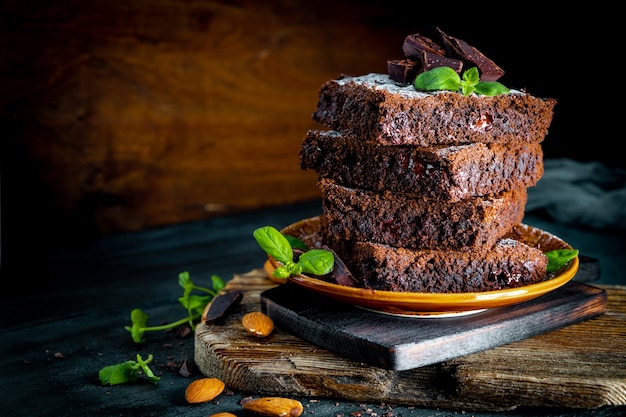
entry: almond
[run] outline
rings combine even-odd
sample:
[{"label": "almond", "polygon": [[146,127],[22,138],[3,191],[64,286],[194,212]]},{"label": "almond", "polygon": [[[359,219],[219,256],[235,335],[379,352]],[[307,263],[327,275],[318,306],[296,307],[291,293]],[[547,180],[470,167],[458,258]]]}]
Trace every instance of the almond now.
[{"label": "almond", "polygon": [[249,401],[243,405],[244,410],[248,411],[268,417],[297,417],[301,415],[303,411],[303,405],[298,401],[293,399],[278,397],[263,397]]},{"label": "almond", "polygon": [[213,399],[223,392],[225,388],[225,383],[217,378],[203,378],[194,381],[189,384],[185,392],[185,398],[188,403],[200,403],[209,401]]},{"label": "almond", "polygon": [[228,412],[218,412],[220,413],[213,414],[208,417],[237,417],[236,415]]},{"label": "almond", "polygon": [[268,335],[272,332],[274,328],[274,324],[272,319],[268,316],[261,312],[252,312],[243,316],[242,321],[243,326],[247,332],[254,336],[260,337],[264,337]]}]

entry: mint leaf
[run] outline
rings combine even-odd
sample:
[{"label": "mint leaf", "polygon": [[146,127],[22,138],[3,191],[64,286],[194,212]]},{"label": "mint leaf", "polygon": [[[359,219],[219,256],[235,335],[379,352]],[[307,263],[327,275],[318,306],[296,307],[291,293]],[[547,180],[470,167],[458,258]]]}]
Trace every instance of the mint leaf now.
[{"label": "mint leaf", "polygon": [[438,90],[459,91],[465,96],[474,93],[486,96],[492,96],[509,93],[509,89],[499,82],[484,82],[480,81],[480,75],[477,68],[473,67],[463,72],[461,78],[451,67],[438,67],[419,74],[414,81],[414,87],[418,90],[431,91]]},{"label": "mint leaf", "polygon": [[149,316],[140,309],[133,309],[131,312],[131,319],[132,327],[125,326],[126,330],[130,331],[132,338],[135,343],[142,343],[145,341],[143,336]]},{"label": "mint leaf", "polygon": [[476,67],[472,67],[465,71],[464,72],[462,78],[462,82],[466,83],[470,85],[475,85],[480,82],[480,75],[477,68]]},{"label": "mint leaf", "polygon": [[181,305],[185,308],[190,312],[192,317],[202,314],[207,304],[213,299],[213,295],[194,295],[196,294],[185,297],[181,297],[178,299]]},{"label": "mint leaf", "polygon": [[293,249],[299,249],[305,251],[309,250],[309,247],[303,242],[299,239],[290,235],[284,235],[287,240],[288,240],[290,244]]},{"label": "mint leaf", "polygon": [[139,376],[139,371],[141,369],[150,382],[157,383],[161,378],[154,375],[154,374],[148,365],[153,359],[153,355],[149,354],[148,358],[144,361],[141,356],[142,355],[137,354],[137,362],[130,360],[119,364],[107,366],[103,368],[99,371],[99,379],[102,385],[117,385],[132,382],[136,382]]},{"label": "mint leaf", "polygon": [[444,67],[438,67],[418,74],[414,81],[414,87],[418,90],[432,91],[439,90],[458,91],[461,84],[461,80],[459,76],[452,68],[443,66]]},{"label": "mint leaf", "polygon": [[480,82],[480,76],[478,71],[476,67],[472,67],[464,72],[461,81],[461,91],[464,96],[468,95],[475,91],[475,86]]},{"label": "mint leaf", "polygon": [[259,245],[265,252],[273,257],[280,262],[284,264],[293,260],[293,250],[288,240],[282,233],[272,226],[266,226],[256,229],[253,233],[253,235]]},{"label": "mint leaf", "polygon": [[545,254],[548,258],[547,274],[558,270],[565,265],[579,254],[579,251],[575,249],[559,249],[546,252]]},{"label": "mint leaf", "polygon": [[150,369],[148,365],[153,359],[153,355],[149,354],[148,358],[144,361],[138,353],[136,358],[144,374],[148,379],[151,382],[155,384],[160,380],[160,377],[155,376],[151,369]]},{"label": "mint leaf", "polygon": [[298,264],[301,266],[304,273],[310,273],[316,275],[325,275],[333,271],[334,265],[334,255],[329,251],[317,249],[313,249],[304,253],[299,257]]},{"label": "mint leaf", "polygon": [[139,365],[134,361],[130,360],[119,364],[107,366],[103,368],[99,371],[99,379],[102,385],[116,385],[136,381],[138,377],[138,373]]},{"label": "mint leaf", "polygon": [[482,95],[489,96],[495,96],[501,94],[506,94],[510,92],[510,90],[502,84],[498,82],[492,81],[494,82],[480,82],[475,85],[475,92]]},{"label": "mint leaf", "polygon": [[190,291],[193,286],[189,273],[187,271],[179,273],[178,284],[186,291]]},{"label": "mint leaf", "polygon": [[[211,278],[213,291],[211,292],[205,289],[202,289],[212,294],[213,297],[217,295],[221,290],[225,288],[226,284],[221,277],[220,277],[216,275],[212,275]],[[196,287],[197,289],[201,289],[200,287]]]}]

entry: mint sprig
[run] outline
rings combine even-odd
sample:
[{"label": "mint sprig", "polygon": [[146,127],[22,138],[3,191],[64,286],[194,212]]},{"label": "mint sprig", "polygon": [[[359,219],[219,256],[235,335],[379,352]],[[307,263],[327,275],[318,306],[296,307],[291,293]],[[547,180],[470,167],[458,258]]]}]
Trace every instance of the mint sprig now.
[{"label": "mint sprig", "polygon": [[[310,249],[301,241],[291,236],[284,235],[278,230],[270,225],[256,229],[253,233],[254,238],[265,253],[271,256],[283,265],[276,268],[273,272],[274,277],[285,279],[292,275],[307,273],[315,275],[325,275],[333,271],[334,267],[334,256],[332,252],[320,249]],[[296,262],[294,262],[294,247],[306,251],[301,254]]]},{"label": "mint sprig", "polygon": [[473,92],[480,95],[491,96],[508,93],[511,91],[502,84],[496,81],[488,82],[480,81],[480,75],[477,68],[473,67],[463,72],[462,79],[452,67],[441,66],[418,74],[414,81],[414,85],[415,89],[423,91],[441,91],[441,90],[461,92],[465,97]]},{"label": "mint sprig", "polygon": [[136,357],[137,361],[130,360],[122,363],[106,366],[99,371],[99,379],[102,385],[117,385],[137,381],[141,370],[149,381],[155,384],[161,379],[155,375],[148,365],[153,359],[153,355],[149,354],[148,358],[144,361],[138,353]]},{"label": "mint sprig", "polygon": [[[177,327],[188,323],[192,330],[195,330],[195,322],[200,319],[207,304],[224,288],[225,283],[219,276],[215,275],[211,276],[212,284],[212,289],[207,288],[196,285],[191,279],[188,272],[179,273],[178,283],[183,289],[183,296],[178,298],[179,303],[186,309],[188,315],[182,319],[163,325],[150,327],[147,324],[149,316],[140,309],[133,309],[131,312],[131,320],[132,326],[125,326],[125,329],[130,332],[132,338],[135,343],[141,343],[145,342],[144,333],[151,331],[161,331]],[[203,295],[193,293],[194,291]]]}]

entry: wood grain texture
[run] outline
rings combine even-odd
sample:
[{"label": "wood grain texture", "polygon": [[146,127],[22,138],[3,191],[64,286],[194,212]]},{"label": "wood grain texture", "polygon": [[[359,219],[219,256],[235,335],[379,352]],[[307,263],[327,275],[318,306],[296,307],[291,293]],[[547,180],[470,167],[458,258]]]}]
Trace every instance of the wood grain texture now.
[{"label": "wood grain texture", "polygon": [[439,363],[405,371],[392,371],[345,358],[303,340],[279,328],[266,338],[255,338],[247,334],[239,322],[245,312],[260,311],[260,293],[277,285],[268,279],[262,269],[235,276],[226,289],[243,289],[244,297],[238,309],[220,323],[209,325],[201,324],[197,327],[194,358],[199,369],[206,375],[221,378],[230,387],[263,395],[279,395],[323,397],[450,409],[467,409],[497,411],[513,409],[522,406],[544,406],[586,408],[626,404],[626,351],[624,347],[624,330],[626,326],[626,287],[603,286],[607,293],[607,312],[601,316],[551,332],[513,343]]},{"label": "wood grain texture", "polygon": [[[386,59],[404,57],[401,48],[405,36],[412,33],[434,34],[435,26],[476,46],[505,70],[504,84],[543,97],[557,97],[559,104],[544,147],[545,156],[611,159],[623,165],[620,153],[606,152],[607,146],[583,147],[571,145],[571,137],[594,136],[596,123],[577,123],[581,120],[615,121],[620,117],[606,117],[607,108],[580,106],[578,92],[570,82],[546,82],[545,68],[558,68],[578,52],[571,39],[579,34],[577,25],[567,30],[548,23],[561,18],[560,11],[536,13],[533,8],[519,7],[515,19],[491,19],[488,25],[479,25],[462,13],[442,13],[439,3],[414,2],[401,5],[391,2],[265,0],[206,1],[128,0],[121,2],[66,0],[4,0],[0,5],[0,42],[3,48],[0,63],[0,102],[2,185],[3,247],[9,251],[22,234],[10,226],[19,222],[23,235],[38,235],[37,242],[27,241],[13,251],[31,250],[40,240],[43,248],[62,239],[142,229],[319,197],[314,173],[299,169],[297,151],[308,128],[320,127],[311,120],[320,85],[341,73],[352,75],[386,71]],[[589,13],[607,13],[603,8],[579,10],[581,22],[601,22],[606,30],[606,16],[589,19]]]},{"label": "wood grain texture", "polygon": [[380,367],[398,371],[411,369],[440,362],[531,337],[595,317],[605,312],[606,294],[603,289],[576,282],[570,282],[564,286],[541,297],[519,304],[491,309],[464,316],[448,318],[434,318],[400,317],[377,313],[330,300],[291,283],[265,291],[260,296],[262,310],[272,318],[278,327],[306,340],[346,357]]},{"label": "wood grain texture", "polygon": [[[41,229],[90,232],[99,234],[142,229],[226,213],[318,198],[315,172],[300,170],[298,155],[300,143],[308,129],[321,127],[311,120],[321,83],[342,73],[385,72],[387,56],[400,54],[404,28],[388,26],[372,32],[368,24],[381,10],[352,1],[341,5],[326,1],[304,3],[288,1],[262,2],[243,0],[235,2],[203,1],[176,2],[137,0],[114,2],[63,0],[55,3],[34,1],[8,2],[0,9],[6,18],[2,38],[6,52],[3,56],[0,81],[3,93],[0,109],[4,132],[3,153],[13,155],[3,161],[3,181],[16,181],[2,191],[11,204],[3,214],[16,216],[27,211]],[[381,20],[390,17],[391,10],[380,14]],[[331,3],[335,13],[326,13]]]}]

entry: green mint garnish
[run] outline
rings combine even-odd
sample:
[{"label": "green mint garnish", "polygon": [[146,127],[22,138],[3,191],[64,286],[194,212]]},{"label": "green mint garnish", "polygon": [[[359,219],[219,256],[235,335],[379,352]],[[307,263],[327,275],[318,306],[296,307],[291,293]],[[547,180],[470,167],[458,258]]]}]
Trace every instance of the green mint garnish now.
[{"label": "green mint garnish", "polygon": [[287,239],[293,249],[299,249],[305,251],[309,250],[308,246],[303,242],[299,239],[289,235],[284,235]]},{"label": "green mint garnish", "polygon": [[461,85],[461,80],[459,76],[452,68],[443,66],[444,67],[438,67],[422,73],[418,74],[414,82],[414,85],[417,90],[434,91],[439,90],[458,91]]},{"label": "green mint garnish", "polygon": [[153,355],[149,354],[148,358],[144,361],[138,353],[137,355],[137,361],[130,360],[119,364],[107,366],[103,368],[99,371],[99,379],[102,385],[116,385],[131,382],[136,382],[141,369],[149,381],[155,384],[160,380],[160,377],[156,377],[148,365],[153,359]]},{"label": "green mint garnish", "polygon": [[[179,303],[186,309],[188,316],[181,319],[164,325],[148,327],[147,324],[149,316],[140,309],[135,309],[131,311],[131,320],[132,326],[125,326],[125,329],[130,332],[132,338],[135,343],[141,343],[145,342],[144,333],[148,331],[161,331],[187,324],[195,331],[195,322],[200,319],[207,304],[224,288],[225,284],[223,280],[217,275],[212,275],[212,289],[207,288],[196,285],[191,279],[188,272],[181,272],[178,281],[183,290],[183,296],[178,299]],[[194,291],[203,295],[193,294]]]},{"label": "green mint garnish", "polygon": [[287,238],[282,233],[272,226],[266,226],[254,230],[253,235],[259,246],[268,254],[281,263],[286,264],[293,261],[293,250],[291,245]]},{"label": "green mint garnish", "polygon": [[463,72],[462,79],[451,67],[437,67],[419,74],[414,81],[414,86],[417,90],[428,91],[439,91],[443,90],[450,91],[460,91],[465,96],[474,93],[487,96],[492,96],[509,93],[511,91],[499,82],[482,82],[477,68],[473,67]]},{"label": "green mint garnish", "polygon": [[[332,252],[326,250],[316,249],[308,250],[308,247],[298,239],[284,235],[278,230],[270,225],[256,229],[253,233],[254,238],[262,249],[269,255],[284,265],[274,269],[273,276],[285,279],[292,275],[307,273],[315,275],[325,275],[333,271],[334,265],[334,256]],[[306,251],[299,258],[297,262],[294,262],[293,248],[298,248]]]},{"label": "green mint garnish", "polygon": [[565,265],[579,254],[579,251],[575,249],[559,249],[546,252],[545,254],[548,258],[547,273],[551,273],[558,270]]}]

